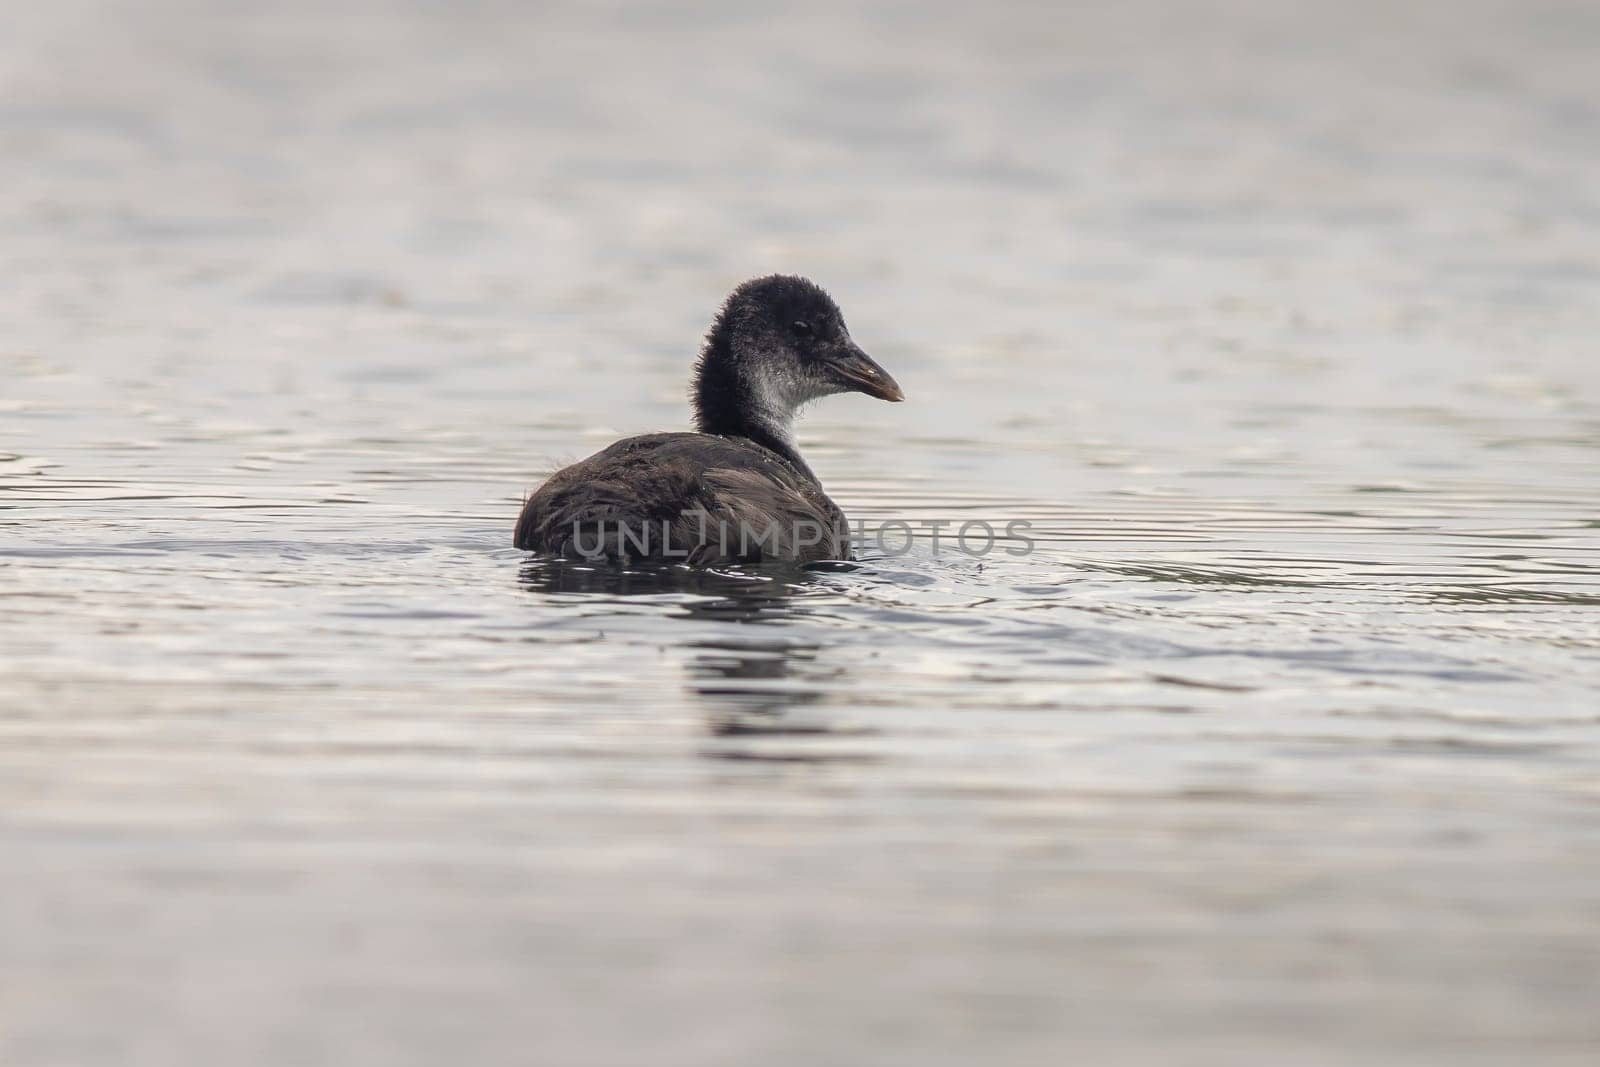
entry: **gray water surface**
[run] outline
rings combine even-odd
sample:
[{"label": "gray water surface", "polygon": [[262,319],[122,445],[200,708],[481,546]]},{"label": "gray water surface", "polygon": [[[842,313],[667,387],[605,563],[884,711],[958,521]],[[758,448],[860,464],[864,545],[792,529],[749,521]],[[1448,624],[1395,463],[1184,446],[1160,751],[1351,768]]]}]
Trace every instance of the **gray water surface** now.
[{"label": "gray water surface", "polygon": [[[1574,3],[966,5],[626,5],[65,3],[8,6],[0,54],[0,1055],[7,1067],[334,1065],[1594,1064],[1600,1044],[1600,8]],[[909,401],[824,400],[801,423],[803,451],[853,519],[1031,521],[1035,551],[974,558],[930,542],[804,573],[610,574],[529,560],[508,545],[521,497],[550,471],[627,433],[684,427],[687,370],[715,304],[739,279],[773,270],[807,273],[834,291],[858,340],[900,379]]]}]

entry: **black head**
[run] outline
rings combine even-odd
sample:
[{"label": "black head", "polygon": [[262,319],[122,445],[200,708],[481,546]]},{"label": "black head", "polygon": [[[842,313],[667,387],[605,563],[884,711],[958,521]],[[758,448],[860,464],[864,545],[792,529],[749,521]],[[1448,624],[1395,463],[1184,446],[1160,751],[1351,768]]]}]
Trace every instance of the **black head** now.
[{"label": "black head", "polygon": [[709,432],[730,432],[722,427],[741,418],[786,425],[799,405],[824,396],[853,391],[893,402],[904,398],[896,381],[853,342],[835,302],[818,285],[797,276],[773,275],[745,282],[731,293],[713,324],[696,375],[695,399],[701,428]]}]

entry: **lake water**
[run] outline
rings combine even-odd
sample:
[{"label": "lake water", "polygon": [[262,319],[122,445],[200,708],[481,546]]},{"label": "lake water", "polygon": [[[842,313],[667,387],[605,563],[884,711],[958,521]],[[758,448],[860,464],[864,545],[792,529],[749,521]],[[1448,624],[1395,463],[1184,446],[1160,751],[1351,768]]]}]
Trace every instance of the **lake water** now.
[{"label": "lake water", "polygon": [[[1586,1064],[1600,1053],[1600,8],[1588,3],[837,4],[668,10],[614,5],[66,3],[8,6],[0,61],[0,1061],[9,1066],[607,1064]],[[739,279],[775,270],[805,273],[833,290],[857,339],[901,381],[909,401],[824,400],[800,424],[802,448],[833,497],[857,520],[1032,522],[1033,552],[975,558],[930,542],[800,574],[610,575],[531,562],[508,544],[521,497],[553,469],[628,433],[685,427],[687,370],[715,304]]]}]

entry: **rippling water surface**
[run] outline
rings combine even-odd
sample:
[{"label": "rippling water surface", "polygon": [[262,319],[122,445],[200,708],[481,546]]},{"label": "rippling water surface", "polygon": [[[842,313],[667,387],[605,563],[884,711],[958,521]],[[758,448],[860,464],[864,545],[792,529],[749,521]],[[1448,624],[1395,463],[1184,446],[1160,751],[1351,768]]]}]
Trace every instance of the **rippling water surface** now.
[{"label": "rippling water surface", "polygon": [[[1061,5],[704,8],[292,5],[249,11],[174,2],[18,7],[0,47],[0,606],[0,1063],[524,1064],[1595,1063],[1600,1036],[1600,17],[1588,3]],[[550,471],[627,433],[683,427],[686,370],[715,302],[741,278],[783,268],[828,284],[860,340],[906,387],[906,405],[839,397],[807,415],[801,444],[836,500],[867,524],[1028,520],[1035,551],[974,558],[931,540],[810,571],[615,573],[531,560],[508,546],[521,496]]]}]

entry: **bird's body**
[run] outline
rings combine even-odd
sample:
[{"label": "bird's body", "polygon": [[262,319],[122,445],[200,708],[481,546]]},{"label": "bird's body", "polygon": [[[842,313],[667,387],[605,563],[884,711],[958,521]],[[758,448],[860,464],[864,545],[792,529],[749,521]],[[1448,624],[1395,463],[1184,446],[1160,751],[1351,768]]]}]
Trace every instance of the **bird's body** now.
[{"label": "bird's body", "polygon": [[733,292],[714,323],[696,369],[693,396],[699,433],[659,433],[627,438],[554,474],[526,501],[513,538],[517,547],[561,556],[634,562],[719,563],[848,559],[851,553],[844,514],[826,493],[793,444],[791,421],[800,404],[834,392],[859,391],[891,400],[902,399],[898,385],[851,341],[836,307],[823,291],[803,279],[774,276],[749,282]]},{"label": "bird's body", "polygon": [[849,543],[843,514],[814,479],[775,453],[748,440],[695,433],[657,433],[625,439],[556,473],[527,501],[514,538],[520,547],[566,556],[675,561],[698,565],[770,559],[804,561],[849,558]]}]

